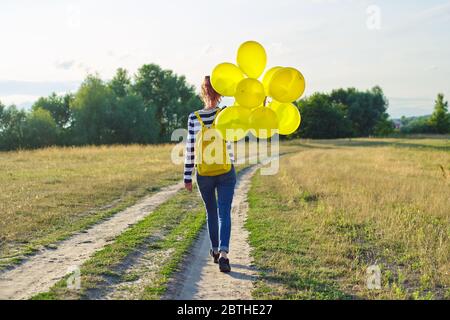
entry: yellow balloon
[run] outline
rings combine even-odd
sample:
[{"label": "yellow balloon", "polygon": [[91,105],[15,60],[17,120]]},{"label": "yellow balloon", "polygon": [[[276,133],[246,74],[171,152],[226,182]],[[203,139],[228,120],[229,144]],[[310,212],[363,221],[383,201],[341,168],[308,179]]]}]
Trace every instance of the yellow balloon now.
[{"label": "yellow balloon", "polygon": [[267,139],[271,137],[278,132],[278,121],[276,113],[268,107],[261,107],[256,109],[251,113],[249,121],[249,128],[253,135],[259,138],[263,139]]},{"label": "yellow balloon", "polygon": [[281,69],[283,68],[278,66],[272,68],[265,73],[263,80],[263,84],[266,94],[266,96],[269,96],[269,85],[272,78],[275,73],[276,72]]},{"label": "yellow balloon", "polygon": [[252,108],[251,107],[251,111],[254,111],[259,108],[264,107],[265,106],[261,105],[260,106]]},{"label": "yellow balloon", "polygon": [[278,125],[280,135],[289,135],[295,132],[299,128],[301,121],[301,116],[299,111],[297,107],[291,103],[281,103],[274,101],[270,104],[269,108],[275,112],[277,116],[279,123],[279,127]]},{"label": "yellow balloon", "polygon": [[231,106],[233,107],[228,107],[221,111],[215,120],[215,127],[223,139],[227,141],[238,141],[242,139],[247,135],[248,131],[249,119],[251,112],[249,109],[243,107],[237,106]]},{"label": "yellow balloon", "polygon": [[238,65],[241,69],[248,77],[256,79],[260,77],[266,67],[267,61],[267,55],[265,50],[262,45],[255,41],[248,41],[243,43],[238,50],[237,59]]},{"label": "yellow balloon", "polygon": [[269,86],[269,95],[279,102],[286,103],[292,102],[298,100],[303,94],[305,90],[305,80],[301,72],[293,68],[282,68],[274,73],[271,79]]},{"label": "yellow balloon", "polygon": [[235,95],[237,85],[243,78],[244,80],[244,75],[240,69],[235,65],[231,63],[223,63],[216,66],[213,71],[211,77],[211,83],[213,87],[217,92],[223,96],[228,96],[230,97]]},{"label": "yellow balloon", "polygon": [[261,82],[255,79],[247,78],[237,84],[235,97],[237,102],[240,106],[244,106],[251,109],[252,108],[259,106],[264,102],[265,96],[264,88]]}]

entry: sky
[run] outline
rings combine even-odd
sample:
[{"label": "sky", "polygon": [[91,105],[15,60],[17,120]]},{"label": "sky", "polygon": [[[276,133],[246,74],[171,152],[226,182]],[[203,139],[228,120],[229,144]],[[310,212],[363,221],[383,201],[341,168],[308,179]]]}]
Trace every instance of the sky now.
[{"label": "sky", "polygon": [[163,1],[127,0],[68,1],[64,0],[1,0],[0,7],[0,99],[4,104],[15,104],[21,107],[29,107],[37,98],[55,92],[60,93],[75,91],[87,74],[98,72],[103,79],[111,79],[118,67],[125,67],[132,75],[144,63],[156,63],[181,75],[198,88],[202,79],[220,62],[235,62],[237,49],[243,41],[255,40],[264,45],[268,54],[268,67],[279,65],[297,67],[304,75],[307,82],[306,96],[318,91],[328,92],[335,88],[352,87],[365,90],[377,85],[382,87],[390,103],[388,111],[392,117],[424,115],[432,112],[436,95],[441,92],[450,98],[450,1],[426,0],[367,1],[363,0],[190,0],[167,0]]}]

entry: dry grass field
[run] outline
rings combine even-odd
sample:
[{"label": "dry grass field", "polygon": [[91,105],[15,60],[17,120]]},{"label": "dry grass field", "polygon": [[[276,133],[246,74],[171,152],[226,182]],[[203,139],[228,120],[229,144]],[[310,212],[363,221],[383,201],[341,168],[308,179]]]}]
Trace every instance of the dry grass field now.
[{"label": "dry grass field", "polygon": [[[280,172],[274,176],[255,175],[249,196],[250,208],[248,223],[253,258],[262,274],[254,292],[255,298],[301,299],[450,299],[450,140],[446,137],[421,139],[365,139],[318,141],[296,140],[282,143],[281,152],[285,153],[280,162]],[[53,247],[57,242],[98,222],[131,205],[144,196],[158,191],[161,187],[182,181],[182,166],[173,164],[170,159],[172,145],[157,146],[130,146],[67,148],[52,148],[40,150],[0,153],[0,269],[22,259],[43,245]],[[166,231],[176,239],[181,232],[191,232],[191,242],[205,217],[192,214],[192,222],[180,200],[188,195],[184,192],[176,196],[141,223],[132,228],[91,259],[87,265],[102,266],[93,268],[90,273],[95,274],[106,268],[103,253],[115,247],[118,264],[129,249],[145,235],[159,229],[159,224],[171,217],[180,223],[179,228]],[[368,267],[375,265],[381,269],[381,290],[369,290],[366,284]],[[176,267],[175,263],[188,248],[169,237],[165,246],[180,249],[168,270]],[[127,243],[126,249],[116,248],[122,241]],[[48,297],[58,298],[56,289]],[[158,284],[153,290],[162,290]]]},{"label": "dry grass field", "polygon": [[182,177],[182,167],[173,165],[170,159],[171,144],[160,146],[132,146],[65,148],[51,148],[33,151],[6,152],[0,153],[0,267],[21,259],[23,255],[31,252],[40,245],[48,245],[88,226],[130,205],[142,196],[157,191],[160,187],[180,181]]},{"label": "dry grass field", "polygon": [[[183,165],[175,165],[171,160],[171,154],[174,144],[153,146],[131,146],[50,148],[32,151],[0,152],[0,269],[22,260],[41,246],[50,246],[72,234],[83,230],[95,223],[131,205],[144,196],[157,192],[161,187],[183,181]],[[247,149],[242,156],[254,155],[252,151]]]},{"label": "dry grass field", "polygon": [[[298,146],[301,152],[283,157],[279,174],[275,176],[256,176],[250,196],[250,217],[248,223],[257,264],[264,272],[255,294],[259,298],[317,299],[356,298],[408,299],[412,298],[439,299],[450,299],[450,139],[358,139],[354,140],[320,141],[293,141],[288,144]],[[379,265],[382,276],[382,290],[368,290],[366,284],[368,266]]]}]

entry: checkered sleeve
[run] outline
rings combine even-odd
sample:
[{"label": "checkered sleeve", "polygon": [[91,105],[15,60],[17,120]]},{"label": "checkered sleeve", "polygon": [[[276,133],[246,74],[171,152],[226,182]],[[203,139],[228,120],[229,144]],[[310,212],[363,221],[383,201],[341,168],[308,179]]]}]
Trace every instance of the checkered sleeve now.
[{"label": "checkered sleeve", "polygon": [[184,170],[184,182],[187,183],[192,183],[192,175],[194,170],[195,162],[195,129],[194,122],[191,116],[189,116],[188,125],[188,133],[186,146],[186,150]]}]

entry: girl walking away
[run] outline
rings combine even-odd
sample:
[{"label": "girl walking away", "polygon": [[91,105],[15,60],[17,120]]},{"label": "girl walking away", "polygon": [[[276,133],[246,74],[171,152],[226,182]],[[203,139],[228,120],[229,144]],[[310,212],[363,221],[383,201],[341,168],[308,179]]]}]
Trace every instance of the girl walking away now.
[{"label": "girl walking away", "polygon": [[185,188],[192,193],[192,175],[196,166],[197,168],[196,179],[200,194],[203,200],[206,209],[208,230],[211,243],[210,255],[219,266],[220,272],[231,272],[230,262],[228,256],[231,231],[231,207],[233,199],[236,182],[236,175],[234,167],[231,163],[233,159],[231,144],[227,143],[223,148],[225,154],[230,163],[226,164],[212,165],[214,168],[199,164],[199,153],[203,148],[201,139],[204,132],[213,126],[213,123],[217,115],[221,110],[218,106],[221,99],[221,95],[215,91],[211,84],[209,75],[204,80],[201,89],[201,96],[204,103],[204,109],[198,111],[190,114],[188,122],[188,134],[184,176]]}]

